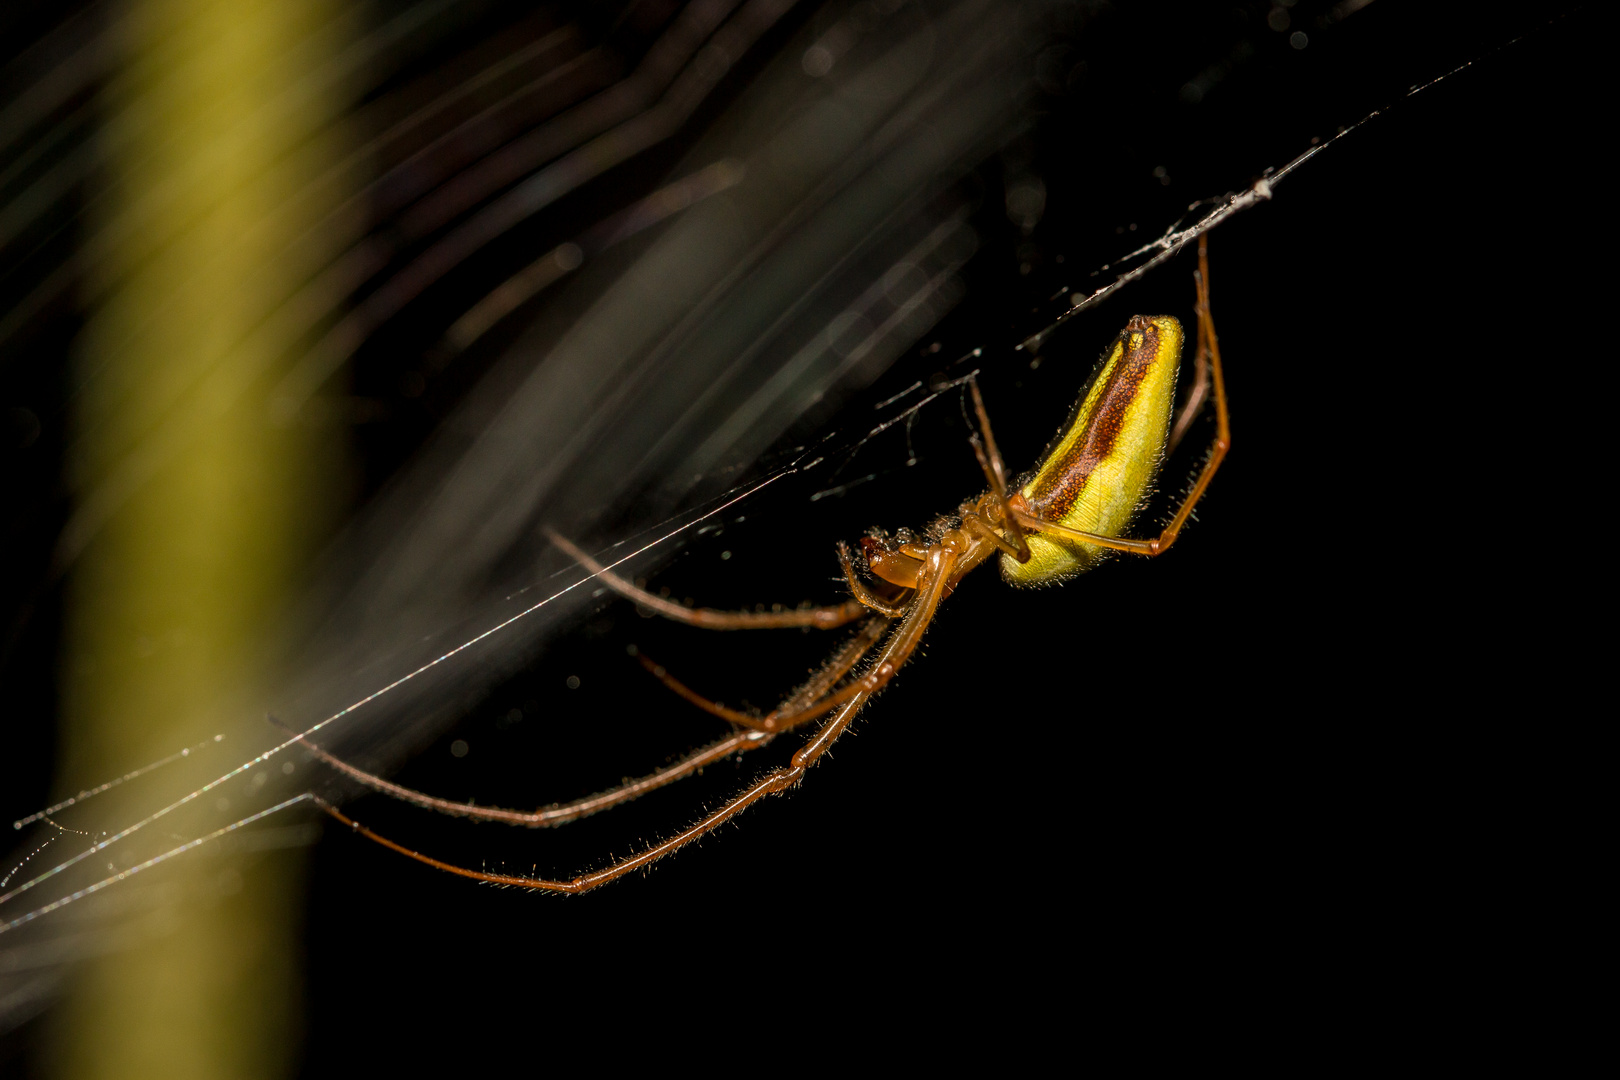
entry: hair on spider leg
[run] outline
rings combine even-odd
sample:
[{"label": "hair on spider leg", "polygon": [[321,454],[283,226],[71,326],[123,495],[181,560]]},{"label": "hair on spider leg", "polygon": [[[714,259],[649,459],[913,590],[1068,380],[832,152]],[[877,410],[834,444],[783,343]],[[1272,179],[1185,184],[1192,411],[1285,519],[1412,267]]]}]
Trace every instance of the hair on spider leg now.
[{"label": "hair on spider leg", "polygon": [[[758,784],[705,819],[671,845],[662,845],[603,872],[566,882],[514,882],[502,876],[465,872],[387,841],[337,813],[328,803],[319,807],[371,839],[427,864],[476,878],[563,891],[583,891],[657,859],[676,847],[697,840],[765,794],[777,794],[798,784],[808,766],[824,755],[867,699],[885,687],[902,665],[921,647],[922,632],[931,624],[936,606],[953,590],[956,579],[1001,550],[1004,559],[1008,553],[1019,554],[1019,524],[1064,536],[1066,543],[1099,544],[1105,549],[1126,544],[1101,534],[1079,531],[1068,537],[1066,527],[1011,509],[1022,496],[1010,497],[1002,485],[1006,470],[1001,466],[987,418],[980,412],[983,449],[979,460],[994,490],[975,503],[964,504],[958,512],[934,518],[920,538],[908,532],[897,534],[898,559],[879,564],[869,555],[866,568],[898,590],[892,617],[897,625],[880,654],[859,667],[849,683],[837,689],[835,679],[823,679],[813,694],[802,690],[798,702],[790,698],[780,712],[797,724],[829,712],[833,715],[807,745],[791,758],[791,768],[767,774],[767,783]],[[855,616],[848,602],[838,608],[801,610],[785,617],[780,608],[766,616],[759,604],[755,614],[694,612],[612,577],[599,565],[592,574],[641,604],[654,606],[660,613],[707,620],[710,625],[742,626],[835,625]],[[1162,360],[1162,370],[1173,371],[1173,361],[1179,358],[1179,328],[1170,320],[1155,326],[1144,321],[1126,349],[1123,334],[1105,364],[1132,363],[1151,371]],[[1129,409],[1137,388],[1122,389],[1115,405],[1096,406],[1075,416],[1073,431],[1083,431],[1099,415],[1094,408]],[[450,806],[442,800],[411,799],[422,806],[474,818],[490,816],[488,810],[469,803]],[[840,677],[860,663],[866,651],[876,647],[881,634],[871,633],[845,663],[837,664]],[[905,413],[908,461],[915,458],[911,427],[920,410],[915,407]],[[1035,580],[1056,580],[1066,573],[1061,567],[1055,572],[1046,572]],[[1056,465],[1051,459],[1036,475],[1052,475]],[[1134,501],[1139,501],[1147,481],[1140,479]],[[575,549],[574,557],[589,567],[591,563]],[[1147,456],[1155,458],[1158,451],[1148,443]],[[846,572],[853,589],[856,578]]]},{"label": "hair on spider leg", "polygon": [[[1204,296],[1207,271],[1197,277],[1200,344],[1209,343],[1219,421],[1216,450],[1158,540],[1142,541],[1117,538],[1149,491],[1168,434],[1183,334],[1173,317],[1134,317],[1109,348],[1069,422],[1020,490],[1012,492],[978,389],[972,386],[979,427],[972,444],[990,491],[931,521],[923,535],[898,541],[881,532],[862,539],[864,567],[886,590],[875,595],[860,579],[847,546],[838,549],[855,605],[767,612],[684,609],[615,574],[559,533],[551,532],[552,542],[625,599],[699,628],[729,630],[842,625],[871,608],[861,630],[797,691],[763,718],[732,710],[687,688],[639,649],[637,659],[654,677],[689,703],[739,726],[774,735],[804,726],[810,733],[784,766],[772,768],[681,832],[622,860],[570,879],[524,878],[457,866],[403,846],[354,822],[328,803],[321,808],[376,843],[432,867],[476,880],[556,892],[588,892],[699,841],[762,798],[797,788],[812,767],[851,726],[867,701],[885,689],[918,651],[940,605],[969,571],[994,558],[1012,583],[1043,584],[1073,576],[1113,549],[1154,556],[1169,548],[1225,454],[1227,419],[1221,361]],[[425,808],[460,816],[533,824],[534,816],[437,800],[379,780],[327,755],[329,762],[368,785]],[[642,789],[630,785],[604,795],[603,807],[637,798]],[[695,763],[648,780],[649,790],[695,772]],[[1207,265],[1207,238],[1199,238],[1200,267]],[[748,747],[722,741],[722,757]]]}]

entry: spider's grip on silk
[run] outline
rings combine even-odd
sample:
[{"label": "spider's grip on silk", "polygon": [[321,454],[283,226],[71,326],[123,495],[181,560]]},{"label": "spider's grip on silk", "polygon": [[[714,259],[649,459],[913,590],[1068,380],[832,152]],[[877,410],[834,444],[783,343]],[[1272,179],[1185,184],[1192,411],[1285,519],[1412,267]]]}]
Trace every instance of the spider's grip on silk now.
[{"label": "spider's grip on silk", "polygon": [[[1149,493],[1167,442],[1184,335],[1180,322],[1172,316],[1134,316],[1111,346],[1072,414],[1018,493],[1030,514],[1068,528],[1106,536],[1121,535]],[[1024,563],[1004,554],[1001,558],[1002,577],[1010,584],[1024,586],[1054,583],[1088,570],[1107,553],[1102,547],[1050,534],[1034,533],[1027,538],[1032,557]]]}]

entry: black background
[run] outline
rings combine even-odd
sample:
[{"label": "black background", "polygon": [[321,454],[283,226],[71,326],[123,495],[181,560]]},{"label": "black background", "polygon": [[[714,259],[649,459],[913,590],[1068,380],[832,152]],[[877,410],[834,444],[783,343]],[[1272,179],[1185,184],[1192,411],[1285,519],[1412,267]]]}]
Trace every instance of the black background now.
[{"label": "black background", "polygon": [[[832,425],[858,433],[877,403],[973,347],[998,439],[1015,469],[1035,461],[1101,349],[1133,312],[1192,315],[1191,258],[1181,257],[1055,335],[1034,371],[1015,345],[1061,308],[1049,298],[1096,287],[1091,272],[1163,229],[1195,198],[1221,195],[1459,63],[1476,62],[1344,139],[1211,237],[1213,306],[1227,364],[1235,447],[1192,528],[1162,560],[1118,560],[1064,587],[1015,593],[981,572],[944,605],[918,656],[796,792],[756,807],[700,845],[583,899],[471,885],[329,828],[309,867],[304,1058],[308,1076],[454,1060],[462,1073],[593,1056],[638,1069],[721,1053],[737,1065],[819,1054],[854,1029],[913,1057],[991,1048],[1010,1064],[1056,1051],[1070,1060],[1266,1044],[1279,1026],[1305,1034],[1354,1014],[1376,1030],[1435,1024],[1455,997],[1434,984],[1492,978],[1512,947],[1480,948],[1508,893],[1543,873],[1536,823],[1546,812],[1540,705],[1521,695],[1503,639],[1524,634],[1536,560],[1520,530],[1572,530],[1539,472],[1540,455],[1567,454],[1604,331],[1594,234],[1600,215],[1599,37],[1592,12],[1383,1],[1324,29],[1325,4],[1291,9],[1306,49],[1266,26],[1266,4],[1120,6],[1069,43],[1034,129],[977,171],[979,254],[967,268],[968,298],[923,343]],[[704,634],[610,604],[395,777],[436,794],[524,808],[578,796],[645,772],[719,733],[720,725],[668,696],[625,655],[632,642],[713,697],[768,706],[833,647],[816,633]],[[981,489],[960,411],[949,397],[861,450],[848,474],[877,478],[828,499],[787,483],[746,504],[722,534],[695,542],[652,582],[715,607],[842,598],[831,546],[874,525],[918,527]],[[457,862],[567,876],[671,832],[792,751],[785,742],[622,809],[552,833],[446,821],[372,797],[351,804],[353,816],[407,844]],[[1001,195],[1012,160],[1044,178],[1048,210],[1027,238],[1006,218]],[[377,482],[417,437],[399,428],[367,434]],[[1245,48],[1197,103],[1182,87]],[[1162,486],[1175,491],[1199,461],[1191,448],[1170,462]],[[9,744],[43,761],[46,737]]]}]

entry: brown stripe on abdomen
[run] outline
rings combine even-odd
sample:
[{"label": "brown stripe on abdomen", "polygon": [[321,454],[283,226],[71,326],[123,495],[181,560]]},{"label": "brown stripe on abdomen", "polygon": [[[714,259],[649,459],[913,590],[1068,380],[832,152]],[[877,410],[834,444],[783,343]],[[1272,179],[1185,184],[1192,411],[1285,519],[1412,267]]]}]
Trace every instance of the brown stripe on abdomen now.
[{"label": "brown stripe on abdomen", "polygon": [[[1027,495],[1032,512],[1047,521],[1061,522],[1080,497],[1093,470],[1110,455],[1124,423],[1126,413],[1148,375],[1159,352],[1160,338],[1158,327],[1144,316],[1133,316],[1120,336],[1126,343],[1125,353],[1114,367],[1102,389],[1084,435],[1059,458],[1043,463]],[[1130,341],[1132,335],[1141,335],[1134,348]]]}]

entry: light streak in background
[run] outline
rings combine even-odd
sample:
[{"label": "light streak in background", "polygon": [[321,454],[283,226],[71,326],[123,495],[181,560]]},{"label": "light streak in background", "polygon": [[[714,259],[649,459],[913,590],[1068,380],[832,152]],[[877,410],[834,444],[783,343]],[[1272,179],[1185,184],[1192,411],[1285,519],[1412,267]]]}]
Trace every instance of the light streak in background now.
[{"label": "light streak in background", "polygon": [[561,244],[500,285],[452,324],[444,337],[457,351],[467,348],[496,323],[572,271],[577,270],[587,257],[593,257],[707,198],[727,190],[741,181],[745,168],[739,163],[724,159],[668,185],[571,241]]}]

